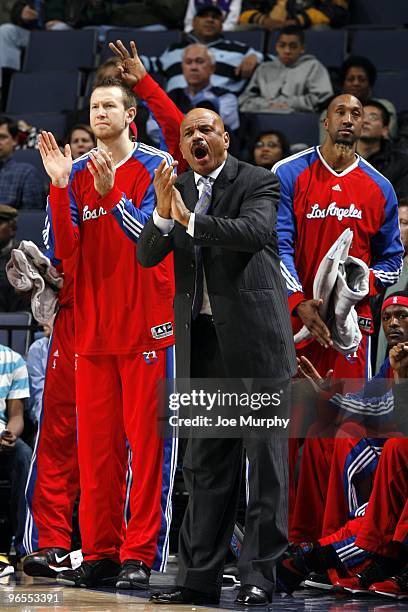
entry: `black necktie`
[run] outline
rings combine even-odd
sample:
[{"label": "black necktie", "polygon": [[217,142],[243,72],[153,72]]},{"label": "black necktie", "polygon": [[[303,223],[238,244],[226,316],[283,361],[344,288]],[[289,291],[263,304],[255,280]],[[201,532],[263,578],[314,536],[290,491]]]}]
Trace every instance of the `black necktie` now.
[{"label": "black necktie", "polygon": [[[196,319],[201,310],[203,302],[204,282],[204,276],[202,256],[202,249],[199,245],[194,247],[195,255],[196,270],[195,281],[195,288],[192,306],[192,318]],[[201,177],[198,182],[199,183],[203,184],[203,190],[201,195],[194,208],[194,213],[207,214],[211,203],[212,193],[213,178],[205,177]]]}]

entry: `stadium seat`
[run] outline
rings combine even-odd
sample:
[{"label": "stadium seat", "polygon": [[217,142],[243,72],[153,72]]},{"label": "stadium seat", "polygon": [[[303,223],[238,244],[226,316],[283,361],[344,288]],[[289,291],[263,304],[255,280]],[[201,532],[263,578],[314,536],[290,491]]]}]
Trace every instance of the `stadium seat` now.
[{"label": "stadium seat", "polygon": [[254,30],[228,31],[224,32],[224,36],[227,40],[231,40],[241,42],[263,53],[265,46],[265,31],[261,30],[253,29]]},{"label": "stadium seat", "polygon": [[79,92],[80,82],[80,74],[78,71],[74,72],[66,72],[62,71],[54,72],[53,71],[40,73],[14,73],[11,81],[6,108],[6,112],[12,114],[18,114],[22,116],[27,113],[59,112],[76,109]]},{"label": "stadium seat", "polygon": [[109,42],[114,42],[119,38],[129,49],[129,42],[134,39],[139,55],[152,56],[160,56],[169,45],[180,40],[181,32],[178,30],[154,31],[148,31],[137,29],[112,29],[107,32],[106,39],[101,52],[100,63],[102,63],[114,55],[109,47]]},{"label": "stadium seat", "polygon": [[400,71],[402,72],[379,73],[374,88],[374,96],[380,98],[385,98],[391,101],[396,108],[397,112],[408,110],[408,71]]},{"label": "stadium seat", "polygon": [[29,312],[0,312],[0,344],[8,346],[21,355],[25,356],[29,349],[32,332],[29,330],[16,330],[10,333],[7,329],[2,329],[3,326],[26,325],[32,325],[32,314]]},{"label": "stadium seat", "polygon": [[68,71],[77,70],[87,70],[92,69],[95,65],[95,56],[97,48],[97,34],[95,30],[69,30],[65,31],[35,31],[31,32],[29,42],[25,54],[23,69],[24,72],[40,72],[54,70]]},{"label": "stadium seat", "polygon": [[41,130],[51,131],[55,135],[57,139],[63,139],[66,132],[66,116],[62,113],[23,113],[25,114],[11,115],[11,118],[17,121],[21,119],[25,121],[29,125]]},{"label": "stadium seat", "polygon": [[37,210],[21,209],[19,213],[17,225],[16,240],[32,240],[39,248],[43,248],[42,230],[43,230],[46,211]]},{"label": "stadium seat", "polygon": [[24,149],[16,150],[13,155],[13,159],[18,162],[28,163],[35,167],[38,172],[41,176],[45,184],[49,183],[49,178],[45,170],[39,151],[36,149],[29,148],[31,149]]},{"label": "stadium seat", "polygon": [[352,33],[351,54],[353,55],[364,56],[370,59],[376,67],[378,72],[390,70],[388,71],[408,70],[408,30],[358,30]]},{"label": "stadium seat", "polygon": [[[342,64],[345,57],[347,41],[347,32],[344,30],[309,30],[305,32],[305,52],[313,55],[327,67],[336,67]],[[274,33],[271,37],[269,43],[269,51],[272,55],[276,54],[275,49],[277,33]]]},{"label": "stadium seat", "polygon": [[389,0],[387,3],[382,0],[354,0],[350,3],[351,19],[351,24],[380,24],[383,26],[391,25],[396,26],[402,26],[408,24],[408,4],[407,0]]},{"label": "stadium seat", "polygon": [[243,121],[243,125],[248,125],[248,133],[255,135],[262,131],[273,130],[277,130],[283,133],[287,138],[291,145],[298,143],[304,143],[311,146],[318,143],[318,129],[319,115],[315,114],[301,113],[279,114],[265,113],[253,114],[247,113],[242,115]]}]

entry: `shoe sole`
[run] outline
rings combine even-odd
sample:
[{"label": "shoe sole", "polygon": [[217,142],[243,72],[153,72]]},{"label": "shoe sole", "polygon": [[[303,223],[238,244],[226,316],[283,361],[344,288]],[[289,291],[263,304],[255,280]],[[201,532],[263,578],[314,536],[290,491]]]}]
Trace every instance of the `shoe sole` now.
[{"label": "shoe sole", "polygon": [[371,592],[367,589],[362,589],[364,588],[358,589],[354,589],[354,588],[338,586],[339,589],[349,592],[353,594],[370,594]]},{"label": "shoe sole", "polygon": [[334,586],[332,584],[316,582],[310,580],[306,580],[302,582],[300,586],[316,588],[318,589],[331,591],[334,590]]},{"label": "shoe sole", "polygon": [[23,572],[29,576],[34,577],[39,577],[54,578],[57,576],[58,572],[55,571],[48,566],[33,562],[31,563],[25,563],[23,566]]},{"label": "shoe sole", "polygon": [[376,590],[374,591],[370,591],[370,593],[373,593],[374,592],[375,594],[393,598],[397,600],[399,600],[408,599],[408,595],[401,595],[393,594],[388,592],[384,592]]},{"label": "shoe sole", "polygon": [[131,589],[140,590],[148,590],[149,588],[149,583],[140,583],[132,581],[129,581],[121,580],[116,582],[116,588],[122,590],[133,590]]},{"label": "shoe sole", "polygon": [[57,583],[66,586],[80,588],[96,588],[111,587],[115,587],[116,583],[117,577],[108,578],[96,583],[90,583],[92,584],[84,583],[77,583],[70,580],[66,578],[58,576],[57,579]]},{"label": "shoe sole", "polygon": [[4,569],[4,570],[0,572],[0,578],[6,577],[6,576],[14,574],[14,570],[15,571],[13,566],[11,566]]}]

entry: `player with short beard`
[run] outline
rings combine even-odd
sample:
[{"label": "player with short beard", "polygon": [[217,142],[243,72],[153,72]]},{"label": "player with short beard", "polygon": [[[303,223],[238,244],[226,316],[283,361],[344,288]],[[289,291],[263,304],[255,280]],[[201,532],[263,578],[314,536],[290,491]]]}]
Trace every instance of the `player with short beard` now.
[{"label": "player with short beard", "polygon": [[[329,106],[324,125],[327,134],[323,146],[314,147],[278,162],[273,169],[280,181],[281,189],[277,227],[282,273],[286,281],[293,326],[297,332],[303,324],[311,331],[312,338],[306,346],[298,347],[298,356],[304,355],[322,372],[332,371],[335,378],[370,378],[370,346],[369,335],[372,330],[372,319],[368,298],[356,305],[363,338],[357,351],[351,355],[344,356],[333,349],[329,330],[319,315],[320,300],[313,298],[313,281],[322,258],[347,227],[354,235],[350,254],[364,261],[370,269],[370,296],[398,281],[403,255],[398,223],[397,199],[391,183],[356,153],[356,143],[361,133],[363,122],[363,108],[358,99],[348,93],[335,97]],[[319,483],[311,482],[312,474],[296,492],[295,510],[291,519],[290,540],[294,541],[308,530],[313,541],[321,536],[323,514],[321,496],[316,493],[327,489],[333,441],[327,438],[320,440],[306,440],[306,444],[316,447],[322,460],[315,476]],[[291,439],[291,461],[295,463],[296,443]]]}]

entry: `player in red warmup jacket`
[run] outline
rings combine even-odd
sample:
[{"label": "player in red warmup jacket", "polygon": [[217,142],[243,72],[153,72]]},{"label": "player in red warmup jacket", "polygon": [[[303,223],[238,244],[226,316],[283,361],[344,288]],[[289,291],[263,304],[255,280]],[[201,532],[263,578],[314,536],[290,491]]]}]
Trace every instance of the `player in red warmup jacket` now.
[{"label": "player in red warmup jacket", "polygon": [[[169,501],[163,516],[160,509],[162,493],[162,466],[167,462],[174,466],[175,453],[174,440],[161,440],[157,434],[157,380],[173,376],[174,335],[172,305],[173,293],[172,260],[146,272],[137,264],[135,243],[154,206],[153,178],[155,169],[164,158],[169,164],[173,158],[167,153],[129,140],[128,130],[136,112],[133,99],[120,81],[108,81],[94,90],[91,97],[90,124],[98,140],[98,148],[72,163],[68,148],[61,154],[51,133],[42,133],[39,150],[51,179],[50,202],[54,223],[57,249],[64,260],[77,250],[75,282],[75,308],[77,372],[78,449],[81,493],[80,518],[82,542],[85,561],[77,570],[58,573],[58,581],[75,586],[117,585],[121,588],[146,588],[155,559],[163,525],[166,548],[170,515]],[[128,441],[132,457],[131,517],[123,541],[122,526],[126,488],[125,477]],[[167,489],[169,495],[174,474],[172,467]]]},{"label": "player in red warmup jacket", "polygon": [[[372,320],[368,299],[363,300],[357,307],[363,339],[355,354],[344,356],[332,348],[329,330],[319,316],[319,301],[313,299],[313,282],[320,262],[329,249],[347,227],[354,231],[350,254],[364,261],[370,267],[370,296],[399,280],[403,251],[400,239],[396,196],[391,183],[355,152],[357,140],[361,132],[363,121],[363,107],[356,97],[345,94],[336,97],[329,106],[325,126],[327,134],[324,144],[307,150],[278,162],[273,169],[280,181],[281,189],[277,227],[282,273],[287,283],[289,304],[296,332],[304,324],[311,332],[313,340],[297,352],[312,362],[320,372],[334,371],[334,378],[370,378],[370,334],[372,327]],[[315,524],[314,540],[321,536],[323,510],[308,513],[304,511],[315,491],[326,492],[333,446],[332,440],[305,440],[327,458],[322,464],[322,471],[315,475],[315,482],[308,481],[307,486],[298,487],[295,498],[293,481],[291,485],[291,512],[290,539],[297,541],[297,536],[310,526]],[[290,460],[293,475],[297,452],[297,442],[291,439]],[[293,506],[300,508],[303,512],[293,514]]]},{"label": "player in red warmup jacket", "polygon": [[[64,286],[59,296],[60,307],[55,323],[50,346],[40,428],[26,491],[27,513],[23,555],[28,555],[24,562],[24,570],[28,575],[54,577],[63,568],[70,568],[73,561],[75,565],[82,559],[78,554],[70,555],[72,524],[72,510],[79,488],[79,473],[78,469],[74,356],[74,278],[75,256],[71,256],[69,260],[64,261]],[[124,79],[137,95],[145,101],[149,110],[159,123],[162,148],[174,155],[183,168],[183,160],[178,146],[179,128],[183,115],[156,82],[146,72],[133,44],[133,57],[120,45],[129,68]],[[161,498],[163,517],[154,565],[154,569],[164,569],[168,554],[168,531],[171,513],[169,505],[170,484],[174,460],[169,459],[164,466],[162,494]],[[62,271],[61,256],[55,249],[53,219],[49,206],[43,234],[47,254]],[[133,484],[128,477],[128,488]]]}]

